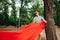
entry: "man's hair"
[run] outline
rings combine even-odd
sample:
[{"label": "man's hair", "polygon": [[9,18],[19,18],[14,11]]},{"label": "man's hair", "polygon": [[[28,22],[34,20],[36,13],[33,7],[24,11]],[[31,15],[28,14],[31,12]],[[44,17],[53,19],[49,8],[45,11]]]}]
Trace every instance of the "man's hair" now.
[{"label": "man's hair", "polygon": [[35,10],[35,15],[37,11],[38,13],[39,11],[40,10]]},{"label": "man's hair", "polygon": [[36,13],[36,11],[39,12],[39,10],[35,10]]}]

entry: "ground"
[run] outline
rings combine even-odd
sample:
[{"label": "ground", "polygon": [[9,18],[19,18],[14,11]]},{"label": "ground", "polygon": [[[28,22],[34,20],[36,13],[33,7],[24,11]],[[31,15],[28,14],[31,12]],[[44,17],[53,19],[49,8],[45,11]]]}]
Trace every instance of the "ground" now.
[{"label": "ground", "polygon": [[60,40],[60,28],[57,28],[56,31],[57,36],[58,40]]},{"label": "ground", "polygon": [[[16,27],[9,25],[11,26],[6,27],[4,26],[0,26],[0,30],[5,30],[14,31],[19,29],[21,28],[16,28]],[[60,28],[56,27],[56,33],[58,40],[60,40]],[[43,33],[42,31],[41,36],[42,40],[46,40],[45,30],[43,30]]]}]

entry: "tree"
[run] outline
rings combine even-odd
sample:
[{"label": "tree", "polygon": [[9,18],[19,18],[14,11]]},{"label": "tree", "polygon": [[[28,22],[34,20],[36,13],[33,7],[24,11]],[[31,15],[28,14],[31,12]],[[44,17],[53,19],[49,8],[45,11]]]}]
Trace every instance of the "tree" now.
[{"label": "tree", "polygon": [[46,30],[45,28],[47,40],[57,40],[55,29],[54,25],[53,12],[53,4],[52,0],[44,0],[44,14],[45,18],[47,21]]},{"label": "tree", "polygon": [[[29,3],[33,0],[20,0],[20,4],[21,4],[20,10],[19,21],[18,26],[22,26],[21,25],[26,23],[27,24],[29,22],[25,22],[29,20],[27,16],[27,10],[26,6],[28,6],[28,2]],[[24,20],[24,18],[25,18],[25,19]]]},{"label": "tree", "polygon": [[3,13],[3,24],[5,25],[6,24],[7,26],[9,18],[8,17],[8,13],[7,15],[8,11],[8,4],[7,0],[2,0],[2,4],[3,8],[4,9],[2,15]]},{"label": "tree", "polygon": [[56,24],[56,26],[57,24],[59,28],[60,24],[60,1],[58,0],[53,0],[54,6],[55,4],[54,8],[56,12],[55,18],[57,18],[55,20]]},{"label": "tree", "polygon": [[16,15],[17,17],[16,13],[17,15],[16,10],[15,2],[16,1],[12,0],[12,4],[11,4],[13,11],[12,9],[11,15],[12,13],[11,17],[13,17],[14,21],[14,23],[17,27],[16,17],[17,19]]}]

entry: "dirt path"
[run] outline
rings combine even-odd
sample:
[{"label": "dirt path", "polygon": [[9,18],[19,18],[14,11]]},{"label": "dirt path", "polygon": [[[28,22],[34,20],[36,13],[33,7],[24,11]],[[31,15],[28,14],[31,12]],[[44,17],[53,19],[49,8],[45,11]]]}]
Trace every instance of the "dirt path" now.
[{"label": "dirt path", "polygon": [[57,28],[56,31],[57,36],[58,40],[60,40],[60,28]]}]

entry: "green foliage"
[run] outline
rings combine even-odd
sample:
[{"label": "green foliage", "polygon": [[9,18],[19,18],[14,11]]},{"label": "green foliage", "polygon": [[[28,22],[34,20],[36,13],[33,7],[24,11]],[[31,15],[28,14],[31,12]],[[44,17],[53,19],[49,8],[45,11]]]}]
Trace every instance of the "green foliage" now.
[{"label": "green foliage", "polygon": [[[23,24],[27,24],[33,21],[33,19],[35,15],[34,14],[36,10],[39,10],[41,16],[43,13],[42,11],[43,11],[43,8],[40,8],[40,4],[38,3],[38,0],[35,5],[32,6],[32,8],[26,8],[26,5],[28,7],[28,3],[31,3],[33,0],[20,0],[21,3],[20,4],[21,4],[21,7],[20,7],[20,17],[19,17],[20,18],[20,21],[19,21],[19,19],[16,17],[16,7],[15,7],[15,0],[12,0],[12,3],[9,3],[8,0],[3,0],[1,1],[2,5],[0,4],[1,6],[0,6],[0,10],[2,10],[2,13],[0,13],[0,15],[1,16],[0,19],[2,20],[0,22],[1,24],[11,24],[11,25],[17,25],[18,24],[18,22],[20,22],[22,26]],[[12,7],[11,15],[9,19],[9,15],[8,15],[8,8],[10,6]],[[3,9],[5,9],[3,10]],[[2,19],[1,18],[2,18]],[[2,21],[2,22],[1,22]]]},{"label": "green foliage", "polygon": [[8,20],[9,20],[8,16],[7,12],[8,14],[8,7],[7,2],[8,4],[7,0],[2,0],[0,3],[0,8],[1,14],[0,12],[1,17],[0,18],[2,18],[0,22],[0,23],[6,25],[4,24],[8,25]]},{"label": "green foliage", "polygon": [[[16,25],[18,21],[18,18],[16,18],[16,11],[15,8],[16,10],[15,4],[15,2],[16,1],[12,0],[12,4],[9,3],[8,0],[0,0],[1,1],[0,4],[0,11],[3,11],[1,12],[0,13],[0,25],[10,25],[8,24]],[[8,10],[9,5],[11,5],[13,9],[11,13],[12,13],[11,17],[9,19]]]},{"label": "green foliage", "polygon": [[28,3],[32,1],[27,0],[29,1],[25,0],[25,1],[22,0],[21,4],[22,2],[23,4],[23,2],[26,3],[26,4],[22,6],[22,3],[21,5],[20,12],[21,21],[20,19],[21,25],[23,24],[27,24],[33,21],[33,19],[35,15],[36,14],[34,14],[36,10],[39,10],[40,15],[43,15],[43,10],[45,9],[41,8],[40,9],[40,5],[38,0],[35,5],[32,6],[32,8],[25,8],[25,5],[26,7]]},{"label": "green foliage", "polygon": [[9,24],[11,25],[15,25],[16,26],[18,22],[18,18],[17,17],[15,21],[14,16],[11,16],[9,19]]},{"label": "green foliage", "polygon": [[[30,3],[35,0],[20,0],[20,2],[21,6],[19,10],[20,10],[20,15],[19,16],[21,17],[17,18],[16,16],[17,12],[16,14],[17,11],[15,5],[15,0],[11,0],[12,2],[13,3],[9,3],[9,0],[0,0],[0,11],[3,11],[1,12],[0,13],[0,25],[8,25],[6,24],[16,25],[19,23],[17,22],[21,22],[19,24],[24,25],[22,24],[27,24],[33,21],[33,19],[35,15],[34,14],[36,10],[39,10],[40,15],[43,16],[44,10],[43,6],[41,9],[39,2],[39,0],[36,0],[36,3],[34,5],[33,4],[31,8],[27,8],[28,6],[28,3]],[[57,25],[60,24],[58,21],[59,20],[59,16],[57,15],[60,13],[59,9],[60,11],[60,1],[54,0],[53,0],[54,6],[54,18],[55,22]],[[9,6],[13,7],[12,8],[11,15],[9,19],[8,10]],[[19,18],[20,18],[20,19],[19,20]],[[26,6],[27,6],[27,7],[26,7]]]},{"label": "green foliage", "polygon": [[54,17],[56,25],[60,25],[60,21],[59,23],[60,19],[59,21],[60,17],[59,19],[60,15],[59,17],[60,11],[59,12],[60,8],[60,1],[56,0],[53,0],[54,6],[55,4],[54,9]]},{"label": "green foliage", "polygon": [[[22,18],[20,20],[21,24],[20,22],[21,26],[23,24],[27,24],[31,21],[30,20],[27,14],[28,14],[27,11],[28,8],[25,8],[25,6],[27,6],[29,2],[33,1],[31,0],[20,0],[21,2],[20,14],[20,18]],[[23,6],[23,4],[24,4],[24,5]]]},{"label": "green foliage", "polygon": [[3,1],[1,0],[0,0],[1,3]]}]

